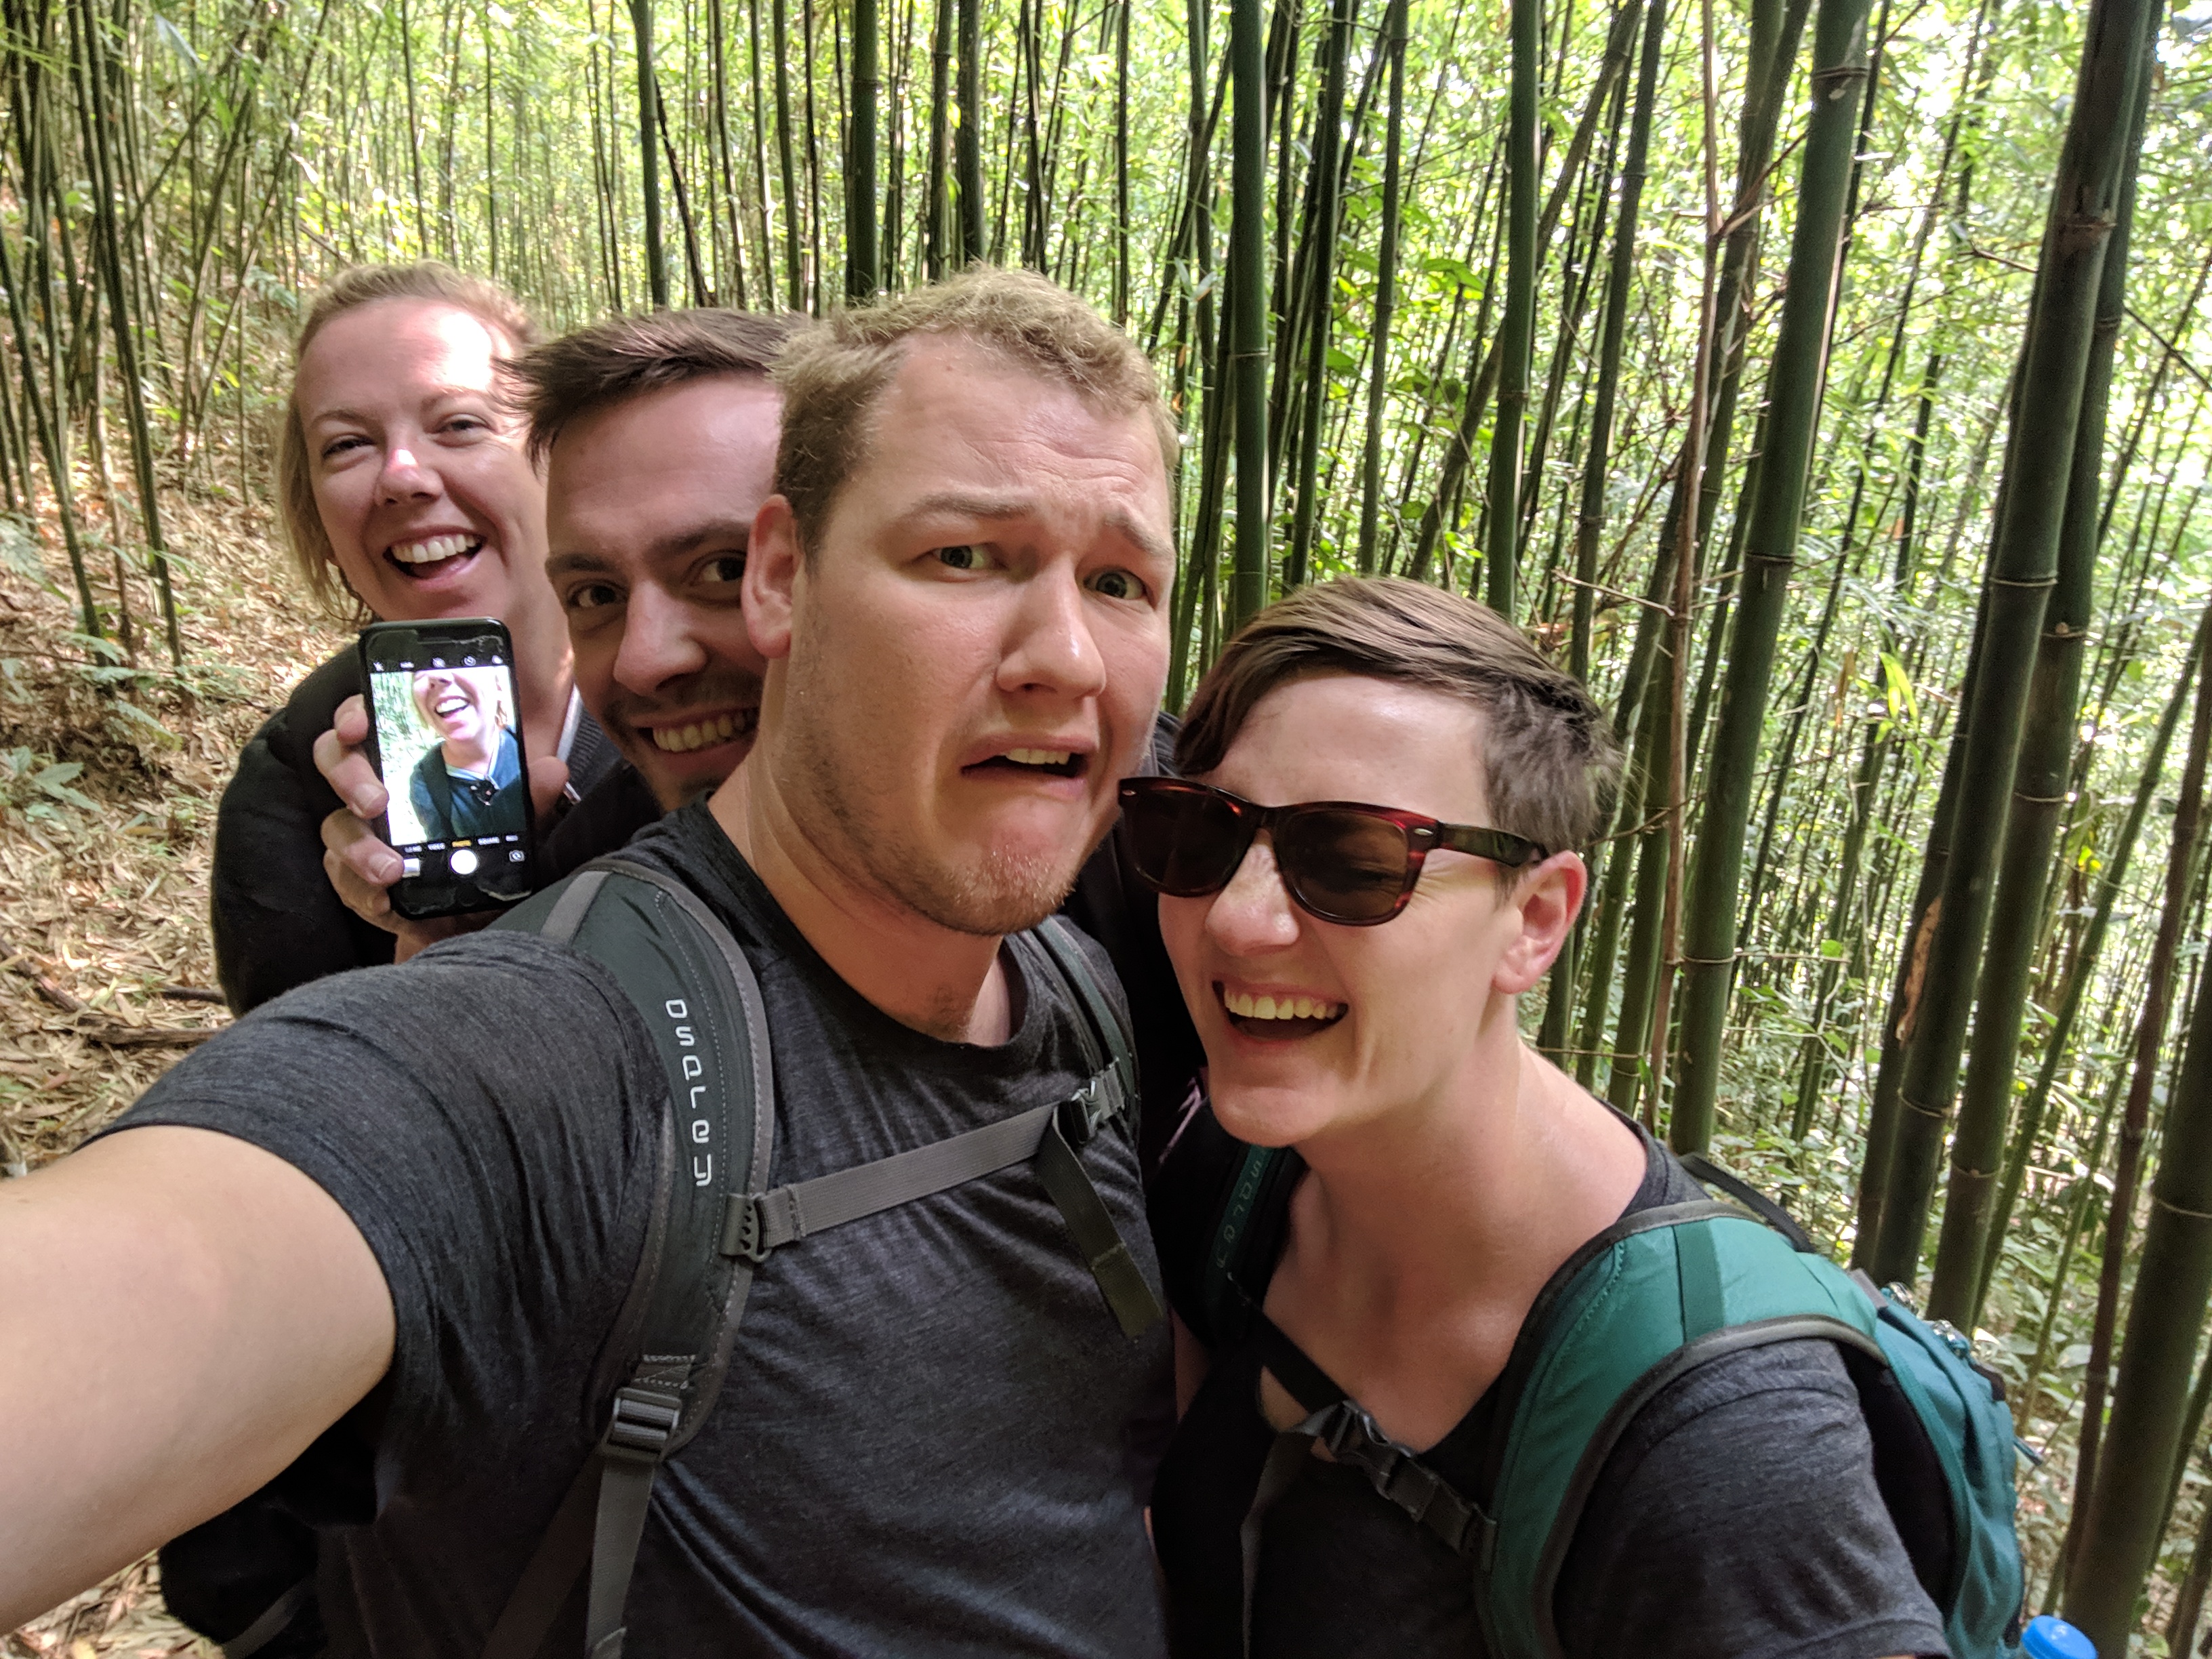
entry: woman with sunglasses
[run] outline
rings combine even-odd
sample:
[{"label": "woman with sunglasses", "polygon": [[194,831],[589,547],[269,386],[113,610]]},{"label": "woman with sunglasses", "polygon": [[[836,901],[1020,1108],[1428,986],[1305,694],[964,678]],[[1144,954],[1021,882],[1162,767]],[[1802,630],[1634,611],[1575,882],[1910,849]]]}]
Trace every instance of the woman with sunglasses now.
[{"label": "woman with sunglasses", "polygon": [[[1584,692],[1483,606],[1410,581],[1345,580],[1307,589],[1265,612],[1231,642],[1197,694],[1177,745],[1178,777],[1127,781],[1124,825],[1135,867],[1161,894],[1161,931],[1209,1059],[1209,1100],[1181,1125],[1152,1189],[1153,1222],[1176,1322],[1180,1425],[1158,1477],[1152,1510],[1177,1652],[1192,1656],[1468,1656],[1491,1653],[1476,1596],[1474,1516],[1490,1486],[1498,1382],[1539,1294],[1583,1244],[1629,1213],[1705,1196],[1663,1147],[1574,1083],[1521,1037],[1518,999],[1541,983],[1582,904],[1588,877],[1576,848],[1603,832],[1618,763],[1606,720]],[[1802,1339],[1745,1351],[1691,1370],[1638,1411],[1599,1471],[1555,1580],[1556,1651],[1570,1657],[1814,1654],[1829,1659],[1944,1652],[1942,1631],[1876,1487],[1857,1395],[1832,1343]],[[1221,1216],[1241,1210],[1243,1247],[1218,1260]],[[1247,1147],[1292,1149],[1263,1166]]]}]

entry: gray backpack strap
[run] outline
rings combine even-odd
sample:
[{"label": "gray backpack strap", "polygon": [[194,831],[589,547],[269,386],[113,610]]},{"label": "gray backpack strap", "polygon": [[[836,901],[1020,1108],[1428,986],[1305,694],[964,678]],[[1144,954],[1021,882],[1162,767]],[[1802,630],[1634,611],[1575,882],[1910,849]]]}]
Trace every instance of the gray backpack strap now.
[{"label": "gray backpack strap", "polygon": [[876,1161],[741,1199],[733,1195],[726,1206],[720,1248],[757,1266],[774,1249],[810,1236],[960,1185],[1024,1161],[1035,1155],[1059,1106],[1043,1106],[975,1129]]},{"label": "gray backpack strap", "polygon": [[725,1376],[757,1262],[721,1247],[726,1214],[764,1184],[772,1152],[774,1088],[765,1009],[750,965],[720,921],[682,882],[641,866],[609,858],[523,904],[496,925],[566,941],[609,969],[641,1014],[666,1071],[671,1115],[664,1120],[653,1212],[631,1289],[606,1348],[618,1371],[608,1426],[553,1520],[492,1633],[484,1659],[531,1659],[544,1650],[586,1563],[590,1563],[584,1649],[594,1659],[620,1659],[623,1611],[653,1481],[662,1463],[690,1441],[710,1412]]},{"label": "gray backpack strap", "polygon": [[1138,1097],[1138,1072],[1132,1036],[1120,1012],[1098,982],[1069,921],[1055,914],[1034,931],[1064,984],[1073,990],[1085,1018],[1078,1029],[1089,1062],[1095,1071],[1100,1063],[1100,1043],[1115,1067],[1122,1103],[1121,1109],[1134,1139],[1133,1115]]},{"label": "gray backpack strap", "polygon": [[857,1167],[767,1191],[775,1102],[765,1012],[750,966],[720,921],[685,885],[654,870],[607,858],[528,901],[495,924],[567,942],[609,969],[644,1017],[668,1071],[673,1117],[665,1130],[653,1222],[608,1351],[629,1366],[605,1435],[568,1492],[495,1626],[483,1659],[538,1659],[588,1562],[585,1649],[589,1659],[621,1659],[623,1607],[658,1468],[695,1434],[717,1397],[753,1274],[776,1248],[1030,1160],[1125,1333],[1133,1338],[1165,1316],[1077,1155],[1107,1122],[1119,1118],[1133,1135],[1136,1074],[1129,1033],[1058,918],[1037,931],[1047,957],[1082,1009],[1078,1034],[1093,1076],[1070,1099]]},{"label": "gray backpack strap", "polygon": [[[1037,931],[1049,960],[1073,990],[1084,1013],[1078,1030],[1093,1077],[1070,1099],[879,1160],[727,1202],[720,1246],[758,1266],[770,1252],[813,1234],[953,1188],[1026,1160],[1031,1161],[1125,1334],[1134,1339],[1165,1316],[1158,1298],[1138,1267],[1077,1154],[1105,1122],[1128,1117],[1135,1097],[1133,1059],[1117,1014],[1082,960],[1079,945],[1054,931],[1063,925],[1056,918]],[[1100,1037],[1113,1058],[1102,1060]]]},{"label": "gray backpack strap", "polygon": [[1125,1335],[1133,1339],[1166,1316],[1158,1296],[1136,1265],[1078,1154],[1105,1123],[1117,1121],[1134,1147],[1139,1079],[1132,1038],[1119,1011],[1096,977],[1070,923],[1055,915],[1035,930],[1035,936],[1065,988],[1073,993],[1081,1016],[1077,1024],[1079,1039],[1095,1076],[1074,1100],[1066,1103],[1041,1140],[1035,1158],[1037,1175],[1054,1200]]}]

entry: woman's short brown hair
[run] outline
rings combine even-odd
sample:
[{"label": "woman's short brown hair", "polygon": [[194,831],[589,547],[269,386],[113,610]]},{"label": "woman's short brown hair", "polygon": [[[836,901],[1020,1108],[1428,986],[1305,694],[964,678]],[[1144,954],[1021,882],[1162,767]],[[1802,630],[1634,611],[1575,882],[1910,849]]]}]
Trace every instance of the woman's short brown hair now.
[{"label": "woman's short brown hair", "polygon": [[866,454],[872,434],[871,413],[914,337],[934,335],[965,339],[1028,373],[1073,389],[1090,404],[1114,415],[1141,416],[1150,420],[1171,476],[1179,442],[1152,368],[1139,346],[1080,297],[1032,271],[980,267],[852,310],[836,311],[793,341],[776,362],[773,375],[786,398],[775,487],[789,501],[803,547],[812,548],[845,482]]},{"label": "woman's short brown hair", "polygon": [[295,389],[286,397],[276,465],[277,504],[287,546],[312,595],[327,610],[352,622],[365,619],[365,609],[348,592],[317,507],[307,441],[296,402],[296,366],[321,330],[337,317],[362,306],[392,299],[415,299],[446,304],[471,314],[520,350],[538,343],[538,329],[524,306],[501,286],[433,260],[399,264],[351,266],[338,272],[319,289],[294,343]]},{"label": "woman's short brown hair", "polygon": [[1607,717],[1577,680],[1551,665],[1516,629],[1488,607],[1426,584],[1392,578],[1344,578],[1304,588],[1263,611],[1232,638],[1196,692],[1176,744],[1176,769],[1190,775],[1218,768],[1252,710],[1267,694],[1302,674],[1343,672],[1435,690],[1470,703],[1483,714],[1481,763],[1491,826],[1532,840],[1548,852],[1583,848],[1606,832],[1618,787],[1620,756]]}]

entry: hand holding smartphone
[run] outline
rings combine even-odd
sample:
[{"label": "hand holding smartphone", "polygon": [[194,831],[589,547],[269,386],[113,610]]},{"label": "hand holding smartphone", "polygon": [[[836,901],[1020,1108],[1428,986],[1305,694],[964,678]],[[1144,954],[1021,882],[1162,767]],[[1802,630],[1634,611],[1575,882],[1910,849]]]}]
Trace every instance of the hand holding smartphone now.
[{"label": "hand holding smartphone", "polygon": [[534,825],[511,642],[504,625],[492,618],[374,624],[361,635],[359,648],[371,720],[368,755],[389,799],[378,833],[402,860],[403,877],[390,889],[393,910],[414,921],[495,908],[525,897],[535,888]]}]

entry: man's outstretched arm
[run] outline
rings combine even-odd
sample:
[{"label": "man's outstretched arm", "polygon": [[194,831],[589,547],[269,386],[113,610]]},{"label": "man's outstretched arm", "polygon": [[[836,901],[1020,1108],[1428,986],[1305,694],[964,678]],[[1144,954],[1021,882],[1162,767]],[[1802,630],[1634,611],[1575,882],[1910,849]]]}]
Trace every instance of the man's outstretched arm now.
[{"label": "man's outstretched arm", "polygon": [[253,1491],[278,1473],[381,1378],[392,1357],[395,1323],[390,1294],[369,1245],[340,1206],[309,1177],[266,1151],[212,1130],[150,1126],[100,1140],[27,1180],[0,1183],[0,1421],[10,1425],[9,1453],[0,1459],[0,1630],[13,1628]]}]

